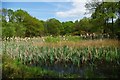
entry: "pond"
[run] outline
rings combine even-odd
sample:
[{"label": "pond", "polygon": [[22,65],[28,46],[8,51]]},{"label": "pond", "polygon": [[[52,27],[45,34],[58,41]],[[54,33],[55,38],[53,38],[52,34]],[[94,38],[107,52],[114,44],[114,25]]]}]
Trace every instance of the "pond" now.
[{"label": "pond", "polygon": [[[69,63],[65,64],[59,63],[52,65],[47,64],[41,65],[36,65],[39,66],[44,69],[49,70],[51,70],[59,73],[60,74],[75,74],[80,75],[78,76],[85,78],[83,77],[94,78],[115,78],[119,77],[120,73],[120,65],[113,63],[104,63],[96,62],[96,64],[86,64],[79,66]],[[36,66],[35,64],[34,66]]]}]

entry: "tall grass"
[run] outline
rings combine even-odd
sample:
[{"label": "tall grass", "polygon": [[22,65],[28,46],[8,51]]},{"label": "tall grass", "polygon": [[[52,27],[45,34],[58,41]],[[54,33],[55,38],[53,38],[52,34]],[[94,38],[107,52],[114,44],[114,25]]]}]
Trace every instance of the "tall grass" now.
[{"label": "tall grass", "polygon": [[79,66],[82,64],[87,63],[95,63],[96,60],[101,60],[101,61],[103,60],[107,62],[114,62],[118,64],[120,63],[120,48],[118,47],[108,47],[110,46],[104,47],[105,46],[101,47],[97,47],[91,46],[92,47],[87,46],[81,47],[70,47],[66,46],[58,47],[49,47],[45,46],[41,47],[39,46],[35,46],[28,44],[22,45],[24,44],[16,44],[8,42],[8,43],[3,44],[3,51],[12,58],[15,59],[17,58],[20,62],[23,62],[23,64],[36,65],[44,65],[49,64],[53,65],[57,63],[61,63],[61,62],[65,64],[67,63],[71,63]]}]

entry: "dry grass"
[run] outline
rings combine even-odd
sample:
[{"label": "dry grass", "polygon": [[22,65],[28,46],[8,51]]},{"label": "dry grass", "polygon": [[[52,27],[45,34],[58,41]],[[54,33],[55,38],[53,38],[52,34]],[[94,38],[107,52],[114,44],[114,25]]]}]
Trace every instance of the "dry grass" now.
[{"label": "dry grass", "polygon": [[65,45],[69,46],[70,47],[77,47],[90,46],[100,47],[103,46],[114,46],[119,47],[120,45],[120,41],[116,40],[111,40],[113,39],[109,40],[111,39],[108,40],[108,39],[104,40],[85,40],[77,42],[69,41],[63,41],[55,43],[47,43],[43,42],[45,43],[41,42],[33,42],[33,45],[36,46],[43,46],[56,47],[61,47]]}]

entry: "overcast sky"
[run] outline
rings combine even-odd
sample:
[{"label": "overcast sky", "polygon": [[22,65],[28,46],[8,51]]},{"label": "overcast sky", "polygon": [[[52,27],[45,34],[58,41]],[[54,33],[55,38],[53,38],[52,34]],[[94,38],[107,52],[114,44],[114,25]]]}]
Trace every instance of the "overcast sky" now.
[{"label": "overcast sky", "polygon": [[82,0],[84,1],[78,0],[18,0],[20,1],[14,0],[3,0],[2,3],[2,7],[5,8],[16,10],[18,9],[22,9],[26,11],[31,15],[37,18],[42,20],[46,20],[51,18],[55,18],[61,21],[73,21],[81,19],[84,17],[90,17],[90,14],[86,15],[85,14],[86,10],[85,6],[84,6],[87,1],[88,0]]}]

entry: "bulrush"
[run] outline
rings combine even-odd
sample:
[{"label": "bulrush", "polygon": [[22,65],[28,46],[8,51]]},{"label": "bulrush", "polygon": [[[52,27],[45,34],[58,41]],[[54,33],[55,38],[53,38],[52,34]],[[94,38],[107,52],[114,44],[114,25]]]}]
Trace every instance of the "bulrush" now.
[{"label": "bulrush", "polygon": [[[34,39],[33,42],[35,42],[31,44],[33,38],[25,38],[21,41],[19,41],[20,38],[15,37],[16,40],[20,42],[13,41],[7,42],[3,42],[3,52],[4,50],[5,54],[10,55],[10,57],[19,59],[19,61],[25,64],[30,65],[34,65],[39,66],[36,64],[43,65],[54,65],[58,63],[62,63],[64,65],[68,63],[72,63],[79,66],[85,64],[93,64],[97,61],[95,60],[101,60],[102,63],[104,58],[104,61],[108,62],[108,63],[112,61],[113,62],[120,63],[120,49],[119,47],[111,46],[106,46],[100,45],[103,40],[102,41],[98,40],[99,41],[88,41],[74,42],[70,42],[68,38],[68,42],[62,42],[61,40],[60,46],[59,46],[55,44],[59,44],[59,42],[55,43],[54,42],[54,46],[50,47],[44,44],[47,42],[42,43],[45,45],[41,46],[38,46],[32,45],[38,40]],[[108,41],[104,42],[104,44],[109,45],[111,44],[106,44],[107,42],[112,43],[113,43],[112,39],[111,41]],[[93,42],[94,43],[97,45],[99,44],[100,46],[92,46]],[[66,39],[66,37],[63,38]],[[52,45],[52,43],[49,44]],[[77,45],[80,44],[82,45]],[[44,39],[43,37],[42,39]],[[84,45],[86,46],[83,46]],[[76,46],[78,47],[75,47]]]}]

